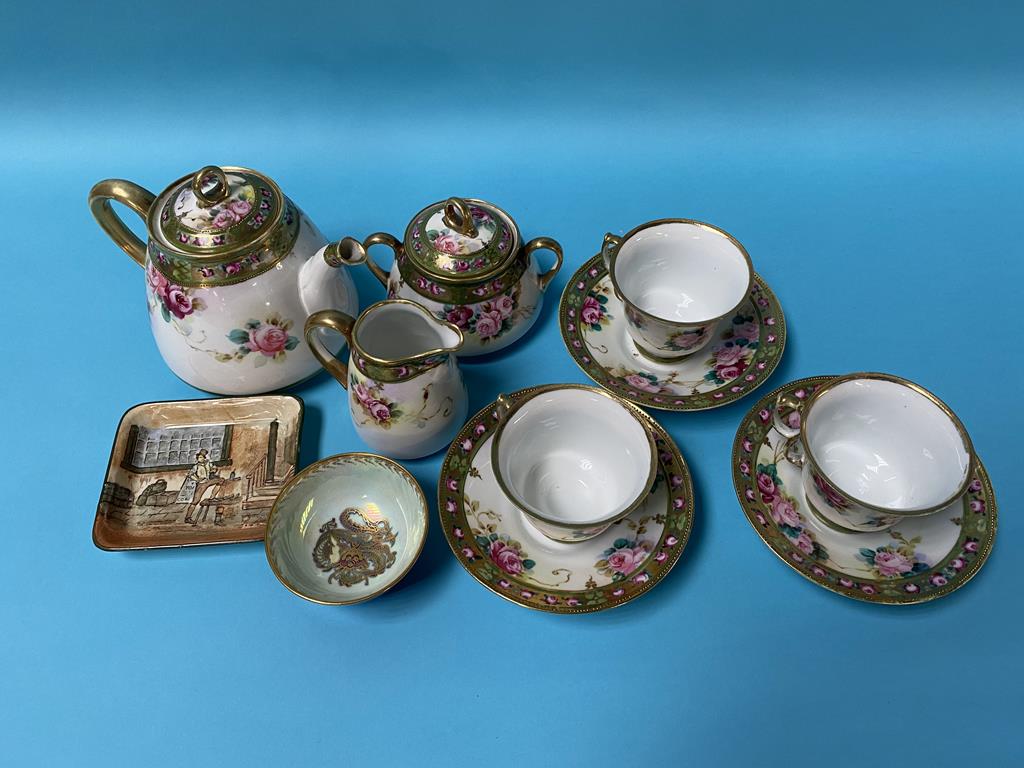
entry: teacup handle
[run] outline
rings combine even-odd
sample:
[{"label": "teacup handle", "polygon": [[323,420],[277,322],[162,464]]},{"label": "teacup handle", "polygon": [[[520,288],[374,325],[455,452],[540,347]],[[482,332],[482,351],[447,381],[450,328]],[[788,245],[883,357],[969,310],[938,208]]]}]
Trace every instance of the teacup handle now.
[{"label": "teacup handle", "polygon": [[612,268],[611,261],[611,252],[621,244],[622,238],[611,233],[606,233],[603,240],[600,253],[606,269],[610,274]]},{"label": "teacup handle", "polygon": [[109,179],[96,183],[89,193],[88,200],[91,212],[96,220],[111,239],[137,263],[141,266],[145,266],[146,246],[125,224],[111,206],[111,200],[124,204],[134,211],[146,222],[149,210],[156,198],[153,194],[139,185],[120,179]]},{"label": "teacup handle", "polygon": [[[805,461],[803,446],[799,438],[801,430],[800,425],[804,403],[805,402],[788,393],[781,393],[776,399],[775,406],[772,413],[773,427],[786,438],[784,454],[786,459],[797,466],[802,467]],[[793,415],[797,417],[796,424],[791,423]]]},{"label": "teacup handle", "polygon": [[523,248],[523,252],[524,256],[529,257],[535,250],[550,250],[555,256],[555,264],[542,274],[538,275],[538,280],[540,291],[544,292],[561,267],[563,262],[563,251],[561,246],[556,240],[546,237],[537,237],[528,242]]},{"label": "teacup handle", "polygon": [[323,310],[310,315],[304,326],[304,335],[311,350],[321,365],[346,389],[348,385],[348,364],[334,357],[324,346],[317,332],[319,328],[327,328],[342,334],[347,344],[351,347],[352,331],[355,321],[350,315],[334,310]]},{"label": "teacup handle", "polygon": [[495,410],[497,417],[497,423],[500,425],[506,420],[513,407],[513,403],[511,397],[505,394],[499,394],[496,399]]}]

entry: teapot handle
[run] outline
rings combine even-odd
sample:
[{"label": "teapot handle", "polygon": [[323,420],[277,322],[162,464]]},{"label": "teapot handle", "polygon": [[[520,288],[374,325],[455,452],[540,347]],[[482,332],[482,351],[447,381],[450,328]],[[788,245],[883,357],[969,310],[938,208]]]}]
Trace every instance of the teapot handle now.
[{"label": "teapot handle", "polygon": [[323,310],[310,315],[304,326],[304,335],[309,346],[314,355],[323,367],[346,389],[348,385],[348,364],[338,359],[325,348],[317,332],[319,328],[327,328],[335,331],[343,335],[347,344],[351,347],[352,331],[355,321],[351,316],[345,313],[333,310]]},{"label": "teapot handle", "polygon": [[146,246],[124,223],[110,205],[111,200],[124,204],[136,212],[145,222],[155,197],[152,193],[140,186],[129,181],[118,179],[108,179],[95,184],[91,190],[88,198],[90,209],[94,217],[109,237],[139,265],[144,267],[146,255]]},{"label": "teapot handle", "polygon": [[541,292],[545,291],[551,281],[562,266],[563,258],[563,251],[561,246],[558,242],[551,238],[545,237],[537,237],[527,243],[523,249],[523,254],[528,257],[534,250],[551,250],[555,255],[555,261],[554,265],[542,274],[538,275],[538,281]]}]

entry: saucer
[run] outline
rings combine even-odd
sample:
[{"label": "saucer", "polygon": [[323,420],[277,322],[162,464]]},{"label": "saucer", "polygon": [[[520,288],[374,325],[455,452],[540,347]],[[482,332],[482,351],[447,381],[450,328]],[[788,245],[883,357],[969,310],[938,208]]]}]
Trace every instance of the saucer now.
[{"label": "saucer", "polygon": [[800,480],[800,470],[784,458],[786,440],[772,427],[772,411],[777,396],[784,391],[802,399],[835,376],[825,376],[796,380],[761,398],[742,421],[735,439],[732,459],[734,487],[747,518],[762,539],[784,562],[815,583],[845,596],[874,603],[901,604],[925,602],[945,595],[964,585],[978,572],[992,549],[997,526],[997,506],[990,480],[980,460],[965,497],[929,516],[907,518],[888,530],[875,533],[845,532],[821,522],[806,504]]},{"label": "saucer", "polygon": [[[678,560],[691,532],[694,511],[693,486],[686,463],[670,436],[647,414],[637,410],[652,430],[658,452],[658,471],[654,486],[645,501],[627,517],[593,539],[574,543],[558,543],[538,532],[500,490],[491,466],[491,441],[499,420],[495,402],[478,412],[459,433],[445,457],[438,484],[438,505],[442,528],[456,558],[479,583],[503,597],[524,607],[556,613],[589,613],[618,606],[641,595],[660,582]],[[513,403],[544,388],[534,386],[508,395]]]},{"label": "saucer", "polygon": [[367,453],[345,453],[320,460],[301,471],[284,487],[270,512],[265,540],[266,557],[275,575],[292,593],[318,604],[339,605],[361,602],[380,595],[401,580],[417,560],[425,542],[429,515],[426,499],[416,480],[398,463],[385,457]]},{"label": "saucer", "polygon": [[734,402],[763,384],[781,361],[786,339],[786,324],[780,303],[762,278],[755,274],[749,301],[734,314],[721,320],[715,330],[716,340],[703,349],[679,361],[670,363],[655,362],[639,353],[627,331],[623,305],[614,292],[601,256],[597,255],[581,266],[566,284],[559,308],[559,323],[566,348],[583,371],[598,384],[619,396],[641,406],[672,411],[706,410]]}]

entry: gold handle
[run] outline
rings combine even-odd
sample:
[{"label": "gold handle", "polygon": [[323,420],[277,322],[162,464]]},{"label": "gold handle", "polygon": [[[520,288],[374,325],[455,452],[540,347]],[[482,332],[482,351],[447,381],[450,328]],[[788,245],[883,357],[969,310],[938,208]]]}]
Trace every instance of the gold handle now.
[{"label": "gold handle", "polygon": [[495,410],[497,414],[497,422],[499,425],[505,422],[513,406],[513,402],[510,396],[503,394],[499,394],[496,399]]},{"label": "gold handle", "polygon": [[[214,166],[206,166],[198,171],[193,177],[191,187],[200,207],[206,208],[215,205],[228,197],[230,191],[226,175],[220,167]],[[208,191],[204,191],[203,186],[206,180],[212,176],[216,184]]]},{"label": "gold handle", "polygon": [[552,251],[555,255],[556,259],[554,265],[544,273],[538,276],[538,281],[541,292],[545,291],[549,284],[561,267],[563,262],[563,252],[562,248],[558,242],[551,238],[545,237],[537,237],[527,243],[524,247],[524,255],[529,256],[533,251],[544,249]]},{"label": "gold handle", "polygon": [[350,315],[334,310],[323,310],[310,315],[304,326],[304,335],[309,346],[314,355],[323,367],[346,389],[348,385],[348,368],[347,364],[339,360],[324,347],[317,333],[319,328],[327,328],[342,334],[350,348],[352,331],[355,321]]},{"label": "gold handle", "polygon": [[[375,245],[385,245],[392,249],[395,259],[398,258],[402,248],[402,243],[393,236],[384,232],[378,232],[369,236],[363,241],[362,246],[364,253],[368,252],[369,248]],[[367,254],[365,262],[371,271],[381,284],[387,287],[388,283],[388,274],[372,259]]]},{"label": "gold handle", "polygon": [[603,239],[600,253],[605,266],[609,274],[612,272],[611,251],[618,247],[622,242],[622,238],[614,235],[611,233],[606,233]]},{"label": "gold handle", "polygon": [[95,184],[89,194],[88,201],[93,216],[111,239],[135,261],[141,266],[145,264],[146,246],[124,223],[110,205],[111,200],[124,204],[133,210],[146,222],[149,210],[156,197],[147,190],[129,181],[118,179],[108,179]]},{"label": "gold handle", "polygon": [[450,228],[467,237],[474,238],[478,236],[478,232],[468,205],[462,198],[452,197],[445,202],[443,210],[443,222]]}]

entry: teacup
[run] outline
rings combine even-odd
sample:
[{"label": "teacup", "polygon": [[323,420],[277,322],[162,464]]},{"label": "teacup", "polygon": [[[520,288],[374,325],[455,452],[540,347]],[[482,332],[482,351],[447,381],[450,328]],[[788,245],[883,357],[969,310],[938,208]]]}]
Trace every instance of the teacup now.
[{"label": "teacup", "polygon": [[788,460],[802,468],[802,484],[808,504],[821,520],[843,530],[866,532],[886,530],[905,518],[928,515],[948,506],[965,493],[975,466],[974,448],[964,426],[947,405],[929,391],[901,377],[879,373],[855,373],[830,380],[804,400],[785,394],[778,397],[774,413],[774,427],[789,440],[785,453]]},{"label": "teacup", "polygon": [[640,225],[622,237],[606,233],[602,247],[602,254],[614,291],[623,303],[628,332],[640,353],[656,361],[671,362],[695,353],[707,345],[719,320],[734,313],[746,299],[752,287],[754,272],[750,258],[744,247],[728,233],[709,224],[687,219],[662,219]]},{"label": "teacup", "polygon": [[608,393],[590,386],[564,384],[548,386],[515,403],[503,395],[498,398],[498,425],[491,444],[492,468],[500,488],[542,534],[558,542],[575,542],[595,537],[631,512],[647,498],[656,478],[656,451],[653,439],[638,409]]}]

